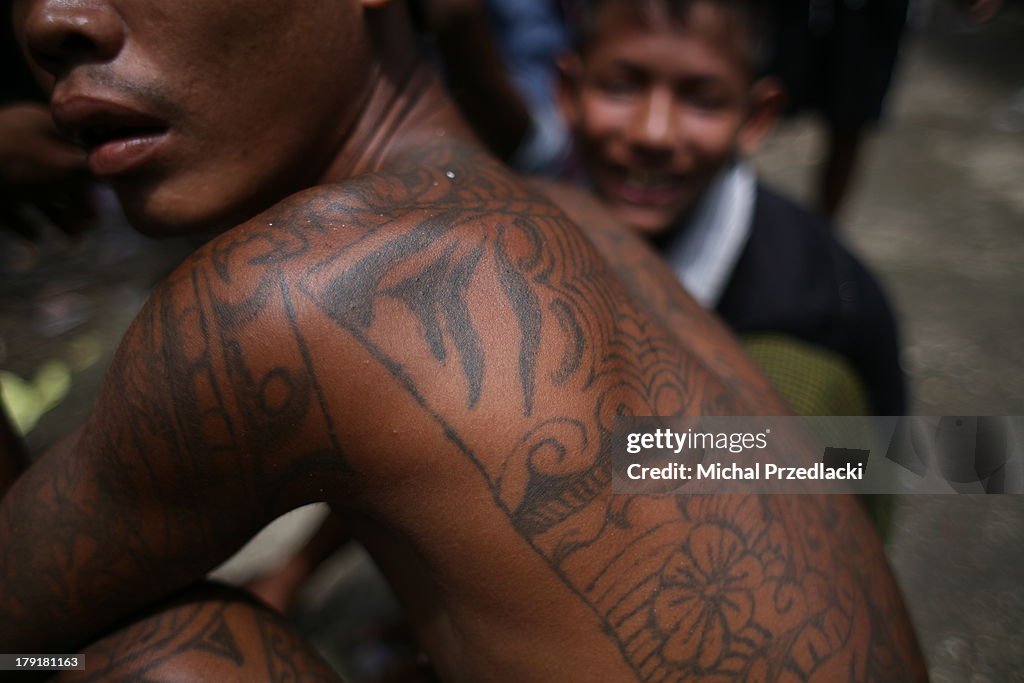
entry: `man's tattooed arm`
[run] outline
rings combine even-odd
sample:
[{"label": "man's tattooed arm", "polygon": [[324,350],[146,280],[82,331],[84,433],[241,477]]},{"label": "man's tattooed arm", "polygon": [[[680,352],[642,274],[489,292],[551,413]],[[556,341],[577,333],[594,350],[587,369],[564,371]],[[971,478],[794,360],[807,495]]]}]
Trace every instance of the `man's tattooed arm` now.
[{"label": "man's tattooed arm", "polygon": [[[3,499],[0,514],[0,652],[67,651],[84,644],[117,619],[200,578],[278,514],[321,496],[345,464],[320,398],[322,388],[305,352],[305,338],[292,322],[284,280],[274,258],[301,244],[260,235],[213,241],[159,287],[124,337],[91,417],[77,436],[45,455],[25,473]],[[310,471],[319,473],[316,491],[308,484]]]}]

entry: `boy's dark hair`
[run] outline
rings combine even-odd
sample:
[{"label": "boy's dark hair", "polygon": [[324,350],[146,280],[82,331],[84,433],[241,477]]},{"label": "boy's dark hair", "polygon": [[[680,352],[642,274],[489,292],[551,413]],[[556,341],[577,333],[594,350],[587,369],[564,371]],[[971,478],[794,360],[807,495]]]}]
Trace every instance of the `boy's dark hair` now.
[{"label": "boy's dark hair", "polygon": [[583,52],[594,35],[601,12],[608,5],[619,4],[629,8],[640,22],[652,22],[657,18],[666,17],[673,21],[686,24],[696,4],[706,3],[721,11],[742,30],[748,66],[753,76],[761,76],[766,72],[771,54],[774,25],[770,10],[771,3],[764,0],[564,0],[563,8],[573,34],[574,44],[578,51]]}]

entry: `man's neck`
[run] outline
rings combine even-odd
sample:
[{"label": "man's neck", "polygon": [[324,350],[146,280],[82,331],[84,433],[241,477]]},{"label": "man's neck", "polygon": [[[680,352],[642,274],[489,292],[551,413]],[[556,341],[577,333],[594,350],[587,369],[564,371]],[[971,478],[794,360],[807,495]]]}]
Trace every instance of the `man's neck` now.
[{"label": "man's neck", "polygon": [[432,66],[420,59],[415,59],[399,71],[392,67],[386,71],[378,64],[372,79],[373,85],[355,125],[317,184],[333,183],[384,168],[408,150],[443,139],[449,142],[468,141],[475,138],[446,93]]}]

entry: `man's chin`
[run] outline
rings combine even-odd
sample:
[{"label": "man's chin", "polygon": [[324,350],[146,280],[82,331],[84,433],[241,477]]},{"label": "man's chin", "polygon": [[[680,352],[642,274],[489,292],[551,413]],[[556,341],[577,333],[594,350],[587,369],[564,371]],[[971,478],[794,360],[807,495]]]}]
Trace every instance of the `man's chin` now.
[{"label": "man's chin", "polygon": [[126,208],[125,213],[132,227],[138,232],[148,237],[159,238],[201,234],[214,231],[208,224],[154,216],[143,212],[134,212]]},{"label": "man's chin", "polygon": [[225,221],[224,217],[196,211],[183,211],[184,208],[190,208],[187,201],[175,202],[168,206],[160,206],[150,198],[144,198],[119,192],[123,210],[129,222],[134,229],[145,236],[157,238],[192,235],[199,235],[220,232],[231,225]]}]

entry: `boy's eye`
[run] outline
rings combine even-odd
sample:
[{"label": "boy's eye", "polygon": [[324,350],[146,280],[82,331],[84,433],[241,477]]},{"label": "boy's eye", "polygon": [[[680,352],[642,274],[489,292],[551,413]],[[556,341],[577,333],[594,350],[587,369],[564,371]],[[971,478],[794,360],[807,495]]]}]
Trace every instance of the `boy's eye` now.
[{"label": "boy's eye", "polygon": [[728,104],[723,98],[719,97],[704,95],[694,95],[690,100],[692,105],[698,108],[711,111],[716,111],[724,108]]},{"label": "boy's eye", "polygon": [[641,86],[636,80],[622,77],[612,77],[608,78],[598,79],[596,84],[598,89],[605,94],[613,96],[626,96],[634,94],[639,91]]},{"label": "boy's eye", "polygon": [[614,98],[625,98],[633,96],[642,91],[649,83],[649,77],[643,70],[627,65],[615,65],[611,68],[599,69],[590,74],[589,80],[592,86],[603,95]]},{"label": "boy's eye", "polygon": [[702,89],[682,88],[677,94],[679,100],[694,108],[709,111],[718,111],[727,108],[732,104],[731,99],[727,94],[712,90]]}]

